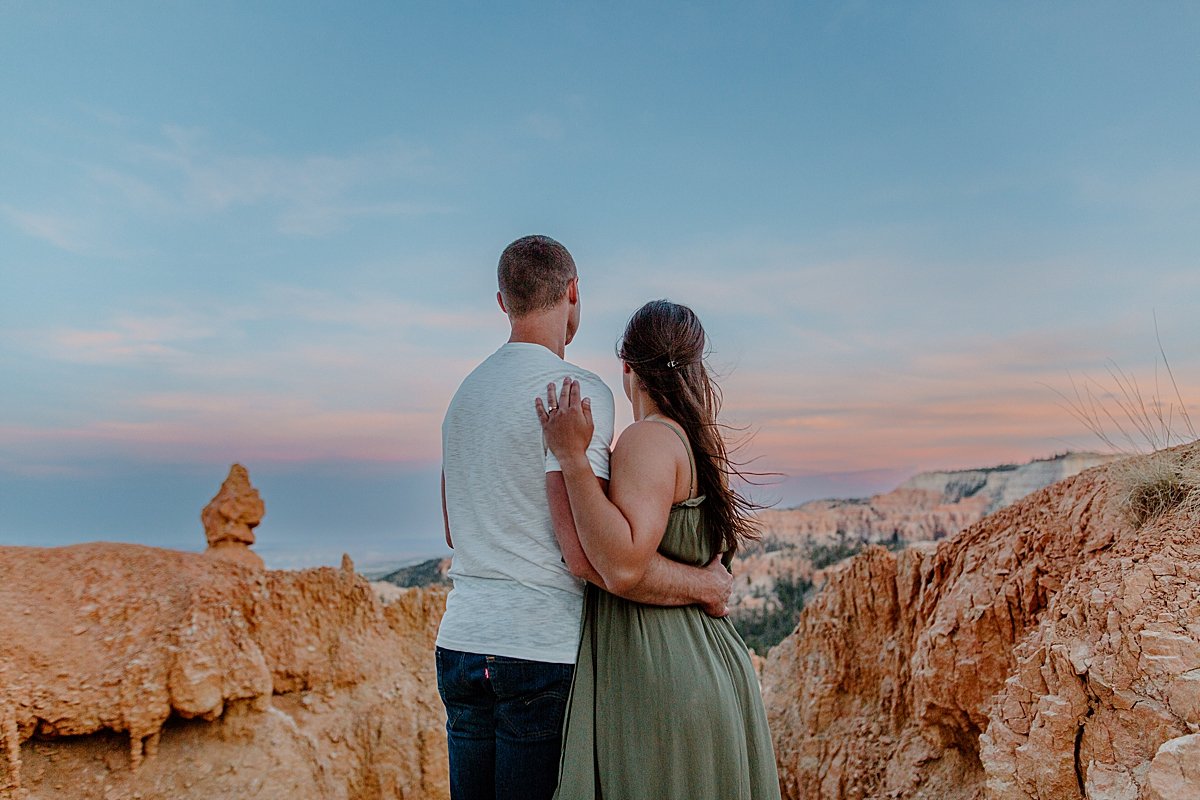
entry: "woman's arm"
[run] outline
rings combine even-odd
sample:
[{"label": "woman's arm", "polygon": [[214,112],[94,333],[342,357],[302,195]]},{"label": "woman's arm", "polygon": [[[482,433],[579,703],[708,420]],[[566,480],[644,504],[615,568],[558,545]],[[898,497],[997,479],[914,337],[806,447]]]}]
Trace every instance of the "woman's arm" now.
[{"label": "woman's arm", "polygon": [[625,431],[614,449],[611,468],[611,500],[599,490],[584,453],[556,454],[559,458],[579,540],[590,561],[610,589],[617,593],[626,592],[640,582],[651,557],[659,545],[665,529],[675,487],[674,460],[669,451],[656,447],[646,427],[635,425]]},{"label": "woman's arm", "polygon": [[580,396],[579,383],[568,379],[563,386],[556,411],[546,412],[539,398],[536,404],[548,445],[559,460],[578,538],[588,560],[609,590],[624,596],[641,584],[661,542],[675,493],[676,458],[661,426],[636,424],[625,430],[612,455],[610,501],[593,475],[585,454],[592,430],[590,403]]},{"label": "woman's arm", "polygon": [[[671,560],[656,552],[651,557],[641,581],[620,595],[626,599],[650,605],[669,606],[700,605],[709,616],[720,617],[728,615],[727,603],[732,589],[733,575],[723,566],[719,554],[703,569]],[[547,492],[555,534],[568,568],[575,576],[610,591],[603,578],[591,563],[579,540],[563,474],[557,471],[546,474]],[[607,482],[598,480],[603,491],[607,486]]]},{"label": "woman's arm", "polygon": [[[562,472],[552,471],[545,474],[546,490],[555,537],[568,570],[576,577],[607,589],[603,579],[590,562],[579,540],[574,521],[570,502]],[[600,486],[602,492],[607,492],[608,481],[592,477]]]}]

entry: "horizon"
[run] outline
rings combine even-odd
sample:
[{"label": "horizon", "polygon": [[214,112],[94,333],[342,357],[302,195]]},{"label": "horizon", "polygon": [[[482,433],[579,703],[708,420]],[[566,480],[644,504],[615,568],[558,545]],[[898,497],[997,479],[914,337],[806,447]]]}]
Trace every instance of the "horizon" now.
[{"label": "horizon", "polygon": [[665,296],[693,307],[705,324],[725,398],[723,420],[753,434],[744,452],[756,471],[783,473],[776,500],[795,504],[828,490],[869,497],[918,472],[1016,463],[1103,444],[1064,406],[1085,381],[1121,422],[1119,376],[1128,374],[1141,398],[1159,398],[1177,439],[1186,433],[1179,408],[1200,409],[1200,200],[1199,9],[1185,4],[1132,8],[1115,3],[887,6],[848,2],[798,8],[776,3],[577,7],[522,2],[499,10],[367,3],[350,13],[318,4],[133,4],[116,9],[21,1],[5,5],[0,41],[9,123],[0,135],[0,360],[0,544],[56,544],[99,539],[202,548],[199,513],[235,461],[247,466],[268,507],[256,548],[271,565],[335,564],[346,545],[357,563],[437,546],[442,536],[437,478],[441,415],[461,378],[508,337],[495,297],[495,261],[508,241],[541,232],[563,241],[581,268],[582,328],[566,356],[617,387],[618,430],[629,422],[613,345],[629,313],[647,299]]},{"label": "horizon", "polygon": [[[385,537],[385,544],[372,537],[359,538],[353,552],[343,547],[328,548],[310,539],[289,547],[276,538],[280,522],[267,528],[268,538],[263,542],[263,526],[271,516],[271,504],[266,492],[279,487],[291,489],[286,482],[278,483],[279,474],[269,474],[265,491],[251,472],[251,482],[263,497],[267,509],[263,523],[255,528],[256,542],[250,547],[265,559],[267,569],[296,569],[314,566],[339,565],[343,552],[351,556],[357,571],[375,578],[394,570],[449,556],[453,553],[443,542],[440,517],[425,535],[416,537],[397,547],[392,537]],[[771,506],[763,511],[786,511],[799,509],[811,503],[845,500],[867,500],[897,489],[910,480],[924,474],[965,472],[1017,468],[1038,462],[1053,461],[1072,455],[1108,455],[1095,450],[1065,451],[1019,463],[1009,463],[945,470],[934,468],[912,472],[898,472],[887,470],[868,470],[850,473],[808,476],[792,504]],[[109,538],[80,535],[55,544],[62,546],[98,541],[125,541],[200,553],[207,546],[199,512],[208,500],[196,507],[193,526],[177,525],[166,537],[151,532],[142,537]],[[298,521],[320,512],[307,493],[293,491],[291,507],[285,507],[284,528],[291,524],[294,530],[306,530]],[[178,523],[184,503],[160,503],[142,524],[164,515]],[[181,501],[182,486],[166,493],[166,497]],[[0,541],[0,545],[28,545],[33,543]],[[427,476],[430,483],[437,483],[437,473]],[[215,495],[223,476],[211,491]],[[347,487],[344,491],[351,495],[355,490]],[[839,492],[838,486],[852,487]]]}]

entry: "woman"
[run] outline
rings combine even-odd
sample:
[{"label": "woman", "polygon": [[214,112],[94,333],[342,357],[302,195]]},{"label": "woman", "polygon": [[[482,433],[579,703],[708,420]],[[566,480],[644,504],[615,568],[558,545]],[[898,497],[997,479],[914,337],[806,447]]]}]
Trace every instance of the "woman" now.
[{"label": "woman", "polygon": [[[711,618],[698,607],[656,607],[630,602],[589,583],[585,597],[583,631],[564,731],[564,746],[556,800],[756,800],[780,797],[775,761],[757,680],[745,646],[728,618]],[[579,542],[605,587],[636,585],[655,549],[676,560],[702,567],[720,552],[727,567],[738,545],[754,535],[749,503],[729,487],[730,464],[716,421],[720,397],[703,361],[706,337],[698,319],[689,308],[663,300],[645,304],[629,321],[617,352],[623,363],[623,385],[636,421],[622,434],[612,453],[609,497],[593,475],[585,454],[592,432],[589,404],[574,381],[566,380],[556,399],[552,385],[545,404],[535,401],[547,443],[561,464]]]}]

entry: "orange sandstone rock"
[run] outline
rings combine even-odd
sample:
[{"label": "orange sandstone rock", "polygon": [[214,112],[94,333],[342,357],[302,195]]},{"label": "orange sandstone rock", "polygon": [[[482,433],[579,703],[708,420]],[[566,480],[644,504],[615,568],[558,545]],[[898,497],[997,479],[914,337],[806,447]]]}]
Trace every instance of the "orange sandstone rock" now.
[{"label": "orange sandstone rock", "polygon": [[248,549],[256,540],[253,530],[261,521],[265,512],[265,506],[257,490],[251,485],[247,470],[241,464],[234,464],[217,494],[203,510],[201,516],[208,544],[206,555],[260,569],[265,565],[260,556]]},{"label": "orange sandstone rock", "polygon": [[[951,540],[894,554],[875,547],[830,573],[826,587],[804,611],[796,632],[770,653],[762,680],[786,798],[998,798],[1199,798],[1193,755],[1200,726],[1200,511],[1185,503],[1135,530],[1117,508],[1109,468],[1101,467],[1060,482],[976,523]],[[1200,443],[1178,449],[1178,458],[1200,462]]]},{"label": "orange sandstone rock", "polygon": [[0,799],[52,797],[73,800],[200,798],[435,798],[446,794],[444,719],[432,668],[433,641],[444,604],[444,590],[404,590],[385,605],[365,580],[346,569],[261,571],[201,555],[133,545],[96,543],[59,548],[0,547],[0,746]]},{"label": "orange sandstone rock", "polygon": [[1200,734],[1193,734],[1170,740],[1160,746],[1151,764],[1149,779],[1154,800],[1183,800],[1200,797]]}]

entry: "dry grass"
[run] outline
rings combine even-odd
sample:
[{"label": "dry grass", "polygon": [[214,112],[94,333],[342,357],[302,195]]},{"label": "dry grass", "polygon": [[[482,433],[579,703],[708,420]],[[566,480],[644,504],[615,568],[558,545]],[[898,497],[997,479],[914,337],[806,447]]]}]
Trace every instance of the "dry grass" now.
[{"label": "dry grass", "polygon": [[1148,456],[1127,459],[1114,465],[1111,473],[1114,484],[1116,501],[1130,523],[1138,528],[1164,513],[1181,506],[1200,510],[1200,469],[1181,451],[1162,451]]},{"label": "dry grass", "polygon": [[1114,452],[1132,457],[1116,463],[1110,469],[1115,501],[1130,524],[1139,527],[1168,511],[1181,507],[1200,512],[1200,450],[1194,458],[1175,446],[1197,441],[1198,436],[1163,346],[1155,317],[1155,333],[1162,370],[1156,358],[1152,393],[1144,392],[1136,378],[1111,361],[1108,372],[1110,384],[1106,385],[1085,376],[1080,383],[1071,377],[1071,395],[1056,391],[1066,410]]},{"label": "dry grass", "polygon": [[1155,318],[1155,331],[1162,371],[1156,358],[1153,392],[1144,391],[1135,377],[1110,361],[1108,371],[1109,385],[1085,376],[1079,382],[1070,374],[1071,394],[1049,387],[1063,400],[1063,408],[1114,452],[1127,455],[1153,453],[1175,445],[1195,441],[1198,436],[1162,344]]}]

